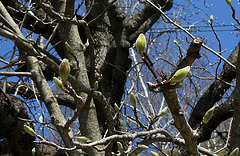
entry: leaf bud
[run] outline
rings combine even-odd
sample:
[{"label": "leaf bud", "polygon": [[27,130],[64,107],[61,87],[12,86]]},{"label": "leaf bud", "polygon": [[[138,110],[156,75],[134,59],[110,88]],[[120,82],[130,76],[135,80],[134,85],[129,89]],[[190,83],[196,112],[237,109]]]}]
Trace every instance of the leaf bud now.
[{"label": "leaf bud", "polygon": [[54,82],[58,89],[62,90],[63,92],[65,89],[65,88],[61,80],[60,81],[57,77],[53,77]]},{"label": "leaf bud", "polygon": [[160,117],[165,115],[167,113],[168,109],[167,105],[163,110],[162,108],[162,110],[159,114],[158,116]]},{"label": "leaf bud", "polygon": [[119,113],[119,108],[117,104],[115,103],[114,102],[114,107],[117,113]]},{"label": "leaf bud", "polygon": [[117,142],[118,149],[121,154],[123,153],[123,144],[122,146],[121,142]]},{"label": "leaf bud", "polygon": [[214,19],[212,14],[210,17],[210,22],[212,23]]},{"label": "leaf bud", "polygon": [[69,61],[65,58],[64,58],[61,63],[59,67],[59,73],[60,77],[64,84],[64,81],[65,83],[67,79],[69,74],[70,74],[70,66]]},{"label": "leaf bud", "polygon": [[177,41],[175,39],[174,42],[177,46],[179,45]]},{"label": "leaf bud", "polygon": [[146,39],[145,35],[141,33],[138,37],[136,41],[136,46],[138,53],[142,60],[143,56],[143,53],[146,47]]},{"label": "leaf bud", "polygon": [[95,81],[94,86],[94,90],[96,91],[99,87],[98,81]]},{"label": "leaf bud", "polygon": [[151,151],[150,154],[151,152],[151,156],[159,156],[159,154],[155,152]]},{"label": "leaf bud", "polygon": [[238,146],[237,148],[236,148],[231,152],[229,156],[238,156],[239,150]]},{"label": "leaf bud", "polygon": [[226,0],[227,4],[231,7],[232,7],[232,4],[231,0]]},{"label": "leaf bud", "polygon": [[24,130],[28,132],[31,136],[36,137],[37,134],[36,133],[32,128],[26,125],[24,125]]},{"label": "leaf bud", "polygon": [[134,108],[135,110],[136,108],[136,95],[135,97],[134,93],[131,93],[130,97],[130,101],[131,103]]},{"label": "leaf bud", "polygon": [[36,150],[34,146],[32,149],[32,155],[35,156],[36,152]]},{"label": "leaf bud", "polygon": [[170,82],[171,80],[170,85],[174,85],[178,84],[176,83],[181,84],[188,74],[190,70],[190,66],[186,66],[188,67],[185,67],[176,71],[176,72],[172,77],[170,80]]},{"label": "leaf bud", "polygon": [[85,143],[90,142],[92,141],[86,137],[82,136],[80,137],[76,137],[74,138],[80,141]]},{"label": "leaf bud", "polygon": [[205,114],[202,121],[205,125],[211,118],[212,118],[214,110],[214,106],[213,108],[209,109]]}]

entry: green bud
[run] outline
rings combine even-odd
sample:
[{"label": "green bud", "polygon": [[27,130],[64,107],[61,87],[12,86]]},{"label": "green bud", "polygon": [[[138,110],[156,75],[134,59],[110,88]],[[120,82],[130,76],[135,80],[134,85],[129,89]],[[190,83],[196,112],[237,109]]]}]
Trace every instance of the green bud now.
[{"label": "green bud", "polygon": [[32,149],[32,155],[35,156],[36,152],[36,150],[34,146]]},{"label": "green bud", "polygon": [[232,4],[231,0],[226,0],[227,4],[231,7],[232,7]]},{"label": "green bud", "polygon": [[214,19],[212,14],[210,17],[210,22],[212,23]]},{"label": "green bud", "polygon": [[176,85],[178,82],[178,84],[182,83],[184,79],[185,79],[188,74],[190,70],[190,66],[186,66],[188,67],[185,67],[176,71],[176,72],[172,77],[170,80],[170,82],[171,80],[170,85]]},{"label": "green bud", "polygon": [[123,144],[122,146],[121,142],[117,142],[118,149],[121,154],[123,153]]},{"label": "green bud", "polygon": [[27,14],[30,16],[34,17],[34,13],[32,11],[28,11]]},{"label": "green bud", "polygon": [[214,110],[214,106],[213,108],[209,109],[205,114],[202,121],[205,125],[211,118],[212,118]]},{"label": "green bud", "polygon": [[139,144],[138,147],[141,151],[148,149],[149,147],[145,145],[141,144]]},{"label": "green bud", "polygon": [[99,87],[98,81],[95,81],[94,86],[94,90],[96,91]]},{"label": "green bud", "polygon": [[36,133],[32,128],[26,125],[24,125],[24,130],[28,132],[31,136],[36,137],[37,134]]},{"label": "green bud", "polygon": [[130,101],[132,105],[134,108],[135,110],[136,106],[136,95],[135,97],[134,93],[131,93],[130,97]]},{"label": "green bud", "polygon": [[117,104],[115,102],[114,107],[117,113],[119,113],[119,108]]},{"label": "green bud", "polygon": [[65,42],[65,46],[68,51],[71,51],[72,49],[70,45],[69,46],[68,42]]},{"label": "green bud", "polygon": [[155,152],[151,151],[150,154],[151,152],[151,156],[159,156],[159,154]]},{"label": "green bud", "polygon": [[146,40],[145,35],[141,33],[138,37],[136,41],[136,46],[138,53],[141,58],[143,57],[143,53],[146,47]]},{"label": "green bud", "polygon": [[62,90],[63,92],[65,89],[65,88],[61,80],[60,81],[57,77],[53,77],[54,82],[58,89]]},{"label": "green bud", "polygon": [[67,79],[69,74],[70,74],[70,65],[68,60],[67,59],[63,59],[59,67],[59,73],[60,77],[64,84],[64,81],[65,83]]},{"label": "green bud", "polygon": [[167,113],[168,109],[168,107],[166,107],[163,109],[162,110],[159,114],[158,116],[160,117],[165,115]]},{"label": "green bud", "polygon": [[237,148],[236,148],[231,152],[229,156],[238,156],[239,150],[238,146]]},{"label": "green bud", "polygon": [[179,45],[177,41],[175,39],[174,42],[177,46]]},{"label": "green bud", "polygon": [[74,138],[82,142],[87,143],[92,141],[86,137],[82,136],[80,137],[76,137]]}]

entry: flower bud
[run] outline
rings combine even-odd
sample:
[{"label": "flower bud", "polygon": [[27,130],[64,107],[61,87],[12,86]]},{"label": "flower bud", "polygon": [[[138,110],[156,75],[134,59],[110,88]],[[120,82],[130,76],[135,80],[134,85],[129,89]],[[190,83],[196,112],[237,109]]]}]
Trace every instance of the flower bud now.
[{"label": "flower bud", "polygon": [[141,151],[148,149],[149,147],[145,145],[141,144],[139,144],[138,147]]},{"label": "flower bud", "polygon": [[35,156],[36,152],[36,150],[34,146],[32,149],[32,155]]},{"label": "flower bud", "polygon": [[138,53],[141,58],[143,57],[143,53],[146,47],[146,40],[145,35],[141,33],[138,37],[136,41],[136,46]]},{"label": "flower bud", "polygon": [[36,133],[32,128],[26,125],[24,125],[24,130],[28,132],[31,136],[36,137],[37,134]]},{"label": "flower bud", "polygon": [[159,156],[159,154],[155,152],[151,151],[150,154],[151,152],[151,156]]},{"label": "flower bud", "polygon": [[170,82],[171,80],[170,85],[174,85],[178,84],[176,83],[181,84],[188,74],[190,70],[190,66],[186,66],[188,67],[185,67],[176,71],[176,72],[172,77],[170,80]]},{"label": "flower bud", "polygon": [[210,22],[212,23],[214,19],[212,14],[210,17]]},{"label": "flower bud", "polygon": [[121,142],[117,142],[118,149],[121,154],[123,153],[123,144],[122,146]]},{"label": "flower bud", "polygon": [[90,142],[92,141],[86,137],[82,136],[80,137],[76,137],[74,138],[80,141],[85,143]]},{"label": "flower bud", "polygon": [[226,0],[227,4],[231,7],[232,7],[232,4],[231,0]]},{"label": "flower bud", "polygon": [[58,89],[62,90],[63,92],[65,89],[65,88],[61,80],[60,81],[57,77],[53,77],[54,82]]},{"label": "flower bud", "polygon": [[229,156],[238,156],[239,150],[238,146],[237,148],[236,148],[231,152]]},{"label": "flower bud", "polygon": [[177,46],[179,45],[177,41],[175,39],[174,42]]},{"label": "flower bud", "polygon": [[132,105],[134,108],[135,110],[136,106],[136,95],[135,97],[134,93],[131,93],[130,97],[130,101]]},{"label": "flower bud", "polygon": [[94,86],[94,90],[96,91],[99,87],[98,81],[95,81]]},{"label": "flower bud", "polygon": [[65,83],[67,79],[69,74],[70,74],[70,65],[68,60],[67,59],[63,59],[59,67],[59,73],[60,77],[64,84],[64,81]]},{"label": "flower bud", "polygon": [[205,114],[202,121],[205,125],[211,118],[212,118],[214,110],[214,106],[213,108],[209,109]]},{"label": "flower bud", "polygon": [[160,117],[165,115],[167,113],[168,109],[168,107],[166,107],[163,109],[162,110],[159,114],[158,116]]}]

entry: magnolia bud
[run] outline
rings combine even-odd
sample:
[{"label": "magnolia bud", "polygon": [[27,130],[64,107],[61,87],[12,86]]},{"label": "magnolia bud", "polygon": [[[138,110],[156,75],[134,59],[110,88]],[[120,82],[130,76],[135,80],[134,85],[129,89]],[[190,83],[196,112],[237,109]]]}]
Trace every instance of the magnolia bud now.
[{"label": "magnolia bud", "polygon": [[155,152],[151,151],[150,154],[151,152],[151,156],[159,156],[159,154]]},{"label": "magnolia bud", "polygon": [[98,81],[95,81],[94,86],[94,90],[96,91],[99,87]]},{"label": "magnolia bud", "polygon": [[176,85],[176,83],[181,84],[188,74],[190,70],[190,66],[186,66],[188,67],[185,67],[176,71],[176,72],[172,77],[170,80],[170,82],[171,80],[170,85]]},{"label": "magnolia bud", "polygon": [[239,150],[238,146],[237,148],[236,148],[231,152],[229,156],[238,156]]},{"label": "magnolia bud", "polygon": [[69,46],[68,42],[65,42],[65,46],[68,51],[71,51],[72,49],[70,45]]},{"label": "magnolia bud", "polygon": [[177,41],[175,39],[174,42],[177,46],[179,45]]},{"label": "magnolia bud", "polygon": [[232,7],[232,4],[231,0],[226,0],[227,4],[231,7]]},{"label": "magnolia bud", "polygon": [[130,101],[132,105],[134,108],[135,110],[136,106],[136,98],[134,94],[135,93],[131,93],[130,97]]},{"label": "magnolia bud", "polygon": [[214,106],[213,108],[209,109],[205,114],[202,121],[205,125],[211,118],[212,118],[214,110]]},{"label": "magnolia bud", "polygon": [[63,82],[66,82],[67,79],[69,74],[70,74],[70,65],[68,60],[67,59],[63,59],[59,67],[59,73],[60,77]]},{"label": "magnolia bud", "polygon": [[121,154],[123,153],[123,144],[122,146],[121,142],[117,142],[118,149]]},{"label": "magnolia bud", "polygon": [[114,106],[117,113],[119,113],[119,108],[117,104],[115,102]]},{"label": "magnolia bud", "polygon": [[143,57],[143,53],[146,47],[146,40],[145,35],[141,33],[138,37],[136,41],[136,46],[138,53],[141,58]]},{"label": "magnolia bud", "polygon": [[210,17],[210,22],[212,23],[214,19],[212,14]]},{"label": "magnolia bud", "polygon": [[74,138],[80,141],[85,143],[90,142],[92,141],[86,137],[82,136],[83,137],[76,137]]},{"label": "magnolia bud", "polygon": [[61,80],[60,81],[57,77],[53,77],[54,82],[58,89],[62,90],[63,92],[65,89],[65,88]]},{"label": "magnolia bud", "polygon": [[36,152],[36,150],[34,146],[32,149],[32,155],[35,156]]},{"label": "magnolia bud", "polygon": [[34,17],[34,13],[32,11],[28,11],[27,14],[30,16]]},{"label": "magnolia bud", "polygon": [[160,117],[165,115],[167,113],[168,109],[168,107],[165,107],[159,114],[158,116]]},{"label": "magnolia bud", "polygon": [[138,147],[141,151],[148,149],[149,147],[145,145],[141,144],[139,144]]},{"label": "magnolia bud", "polygon": [[36,133],[32,128],[26,125],[24,125],[24,130],[28,132],[31,136],[36,137],[37,134]]}]

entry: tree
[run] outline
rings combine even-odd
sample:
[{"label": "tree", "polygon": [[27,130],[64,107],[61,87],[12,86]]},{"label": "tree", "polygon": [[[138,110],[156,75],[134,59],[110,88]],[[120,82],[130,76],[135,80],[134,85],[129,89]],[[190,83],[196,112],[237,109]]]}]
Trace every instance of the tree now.
[{"label": "tree", "polygon": [[[13,41],[12,51],[8,54],[5,49],[1,62],[6,63],[0,69],[7,69],[6,73],[2,71],[1,92],[0,123],[2,128],[0,135],[2,139],[6,139],[13,154],[31,155],[34,148],[42,156],[48,147],[54,147],[59,151],[63,151],[71,155],[81,155],[85,152],[89,155],[110,155],[115,152],[121,155],[135,155],[152,146],[164,154],[169,146],[161,150],[166,141],[173,147],[177,145],[186,151],[186,155],[199,155],[203,153],[209,155],[215,155],[212,148],[197,146],[202,142],[210,139],[212,133],[224,120],[234,117],[230,152],[238,147],[238,135],[235,131],[239,125],[237,88],[232,91],[230,89],[238,71],[237,60],[239,44],[227,60],[221,55],[205,45],[202,38],[197,38],[175,21],[171,20],[165,12],[171,9],[173,4],[172,0],[146,1],[130,1],[125,7],[126,1],[90,0],[79,2],[73,0],[63,1],[53,0],[31,1],[4,0],[0,2],[1,27],[0,32],[1,38]],[[193,77],[184,75],[181,81],[176,78],[181,69],[199,68],[206,68],[202,63],[196,61],[200,56],[201,46],[212,52],[224,62],[220,75],[218,73],[220,62],[212,71],[199,73],[202,77],[207,74],[216,76],[211,85],[205,81],[198,85],[197,72],[193,72]],[[175,40],[175,49],[171,48],[174,44],[164,44],[169,53],[158,53],[160,36],[168,35],[172,30],[167,29],[154,35],[153,28],[159,25],[159,21],[165,24],[169,23],[188,35],[193,40],[186,44]],[[139,34],[146,34],[148,47],[145,54],[135,54],[134,47]],[[192,113],[187,121],[187,110],[183,110],[181,103],[192,104]],[[206,112],[213,107],[214,109],[213,115],[203,121]],[[216,106],[217,102],[222,99],[225,93],[231,93],[227,100]],[[157,65],[149,60],[157,60],[164,59],[164,65]],[[203,85],[209,86],[199,98],[199,93]],[[188,91],[192,84],[195,88],[196,94]],[[214,33],[212,16],[209,23]],[[174,120],[174,127],[168,124]],[[11,76],[18,76],[13,79],[7,78]],[[183,78],[188,79],[181,85]],[[195,102],[190,98],[197,97]],[[218,51],[222,52],[221,45]],[[179,51],[178,55],[172,52]],[[167,113],[168,108],[172,114]],[[234,7],[230,6],[234,13]],[[232,16],[238,22],[237,17]],[[130,10],[126,6],[131,6]]]}]

